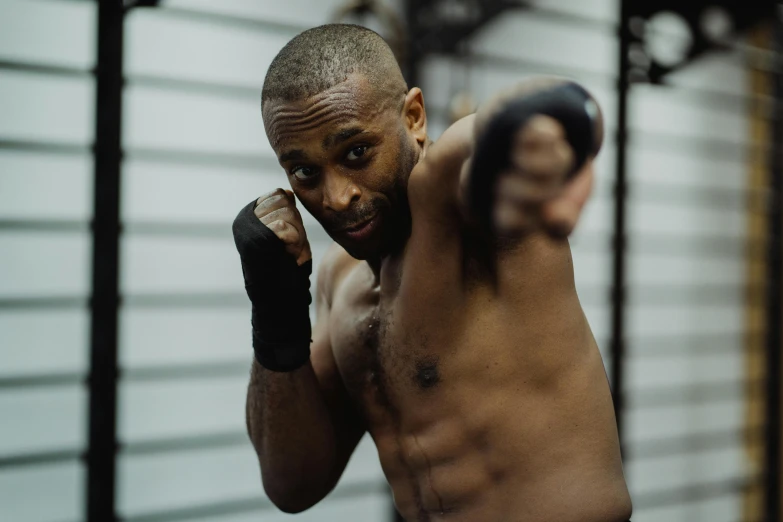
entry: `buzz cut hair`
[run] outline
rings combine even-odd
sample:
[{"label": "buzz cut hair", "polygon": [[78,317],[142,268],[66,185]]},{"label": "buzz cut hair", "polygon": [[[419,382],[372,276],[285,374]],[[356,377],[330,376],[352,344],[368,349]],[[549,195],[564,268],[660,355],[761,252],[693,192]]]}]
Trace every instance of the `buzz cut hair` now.
[{"label": "buzz cut hair", "polygon": [[350,75],[357,74],[364,76],[374,88],[390,96],[400,96],[405,94],[408,88],[393,52],[387,42],[377,33],[365,27],[349,24],[327,24],[304,31],[288,42],[272,61],[264,81],[261,100],[262,106],[269,100],[278,100],[286,102],[303,100],[335,86],[347,80]]}]

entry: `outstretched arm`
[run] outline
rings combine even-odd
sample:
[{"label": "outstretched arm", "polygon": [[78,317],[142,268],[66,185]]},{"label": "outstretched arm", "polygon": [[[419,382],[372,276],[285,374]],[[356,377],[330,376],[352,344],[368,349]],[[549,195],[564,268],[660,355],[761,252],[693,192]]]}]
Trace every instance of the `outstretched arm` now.
[{"label": "outstretched arm", "polygon": [[[603,123],[598,105],[588,93],[575,83],[560,79],[544,78],[525,82],[500,94],[481,107],[477,113],[453,124],[428,151],[419,191],[428,193],[427,201],[441,208],[433,208],[434,213],[450,206],[456,208],[465,222],[487,234],[508,237],[521,237],[528,232],[543,231],[553,236],[565,237],[574,229],[591,190],[593,175],[593,159],[600,148],[603,137]],[[437,186],[440,197],[432,197]]]}]

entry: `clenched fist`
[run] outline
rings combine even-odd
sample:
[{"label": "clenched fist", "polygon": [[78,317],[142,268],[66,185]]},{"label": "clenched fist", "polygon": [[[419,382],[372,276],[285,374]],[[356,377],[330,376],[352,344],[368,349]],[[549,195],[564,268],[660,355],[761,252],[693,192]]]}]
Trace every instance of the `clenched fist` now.
[{"label": "clenched fist", "polygon": [[475,121],[476,144],[471,161],[467,162],[463,172],[468,175],[473,214],[483,228],[504,236],[518,236],[537,229],[558,237],[568,236],[574,229],[591,189],[593,175],[592,160],[600,147],[603,131],[600,110],[592,97],[580,86],[572,82],[555,79],[543,79],[526,83],[494,99],[477,113]]},{"label": "clenched fist", "polygon": [[301,215],[296,207],[295,198],[292,192],[278,188],[274,191],[258,198],[254,212],[261,222],[269,228],[285,245],[286,251],[296,259],[297,264],[301,266],[312,258],[310,246],[306,234]]},{"label": "clenched fist", "polygon": [[575,157],[572,147],[567,141],[564,128],[557,120],[548,116],[538,115],[531,118],[513,137],[508,168],[499,173],[495,189],[494,223],[498,231],[505,234],[513,234],[536,228],[552,228],[551,232],[568,233],[576,221],[578,214],[573,215],[565,209],[552,208],[552,203],[556,203],[565,190],[567,177],[574,167]]}]

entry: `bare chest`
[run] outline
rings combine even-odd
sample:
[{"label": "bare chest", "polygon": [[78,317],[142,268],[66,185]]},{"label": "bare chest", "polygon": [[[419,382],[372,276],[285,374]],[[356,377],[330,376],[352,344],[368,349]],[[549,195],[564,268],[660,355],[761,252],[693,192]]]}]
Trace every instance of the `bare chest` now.
[{"label": "bare chest", "polygon": [[442,379],[442,352],[439,345],[433,342],[433,332],[438,326],[429,323],[426,314],[411,314],[394,285],[373,285],[369,267],[362,266],[356,268],[346,279],[333,300],[330,317],[330,335],[336,361],[346,388],[353,398],[367,410],[380,409],[392,412],[398,407],[401,397],[413,394],[432,393],[437,389]]}]

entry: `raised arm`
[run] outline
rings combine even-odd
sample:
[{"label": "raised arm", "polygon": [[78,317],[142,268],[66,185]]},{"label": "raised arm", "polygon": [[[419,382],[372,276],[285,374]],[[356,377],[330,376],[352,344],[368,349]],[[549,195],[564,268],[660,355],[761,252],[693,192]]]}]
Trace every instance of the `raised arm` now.
[{"label": "raised arm", "polygon": [[[352,407],[343,385],[333,357],[328,328],[330,282],[338,269],[330,256],[320,266],[316,299],[317,321],[313,328],[311,344],[306,299],[304,303],[292,303],[291,297],[298,293],[301,301],[303,282],[291,284],[289,275],[307,273],[310,254],[300,216],[295,210],[293,196],[280,190],[260,201],[253,216],[276,235],[267,240],[281,239],[285,245],[280,264],[266,260],[263,273],[251,273],[262,268],[262,263],[245,252],[243,270],[253,305],[253,333],[256,356],[253,362],[246,404],[246,417],[248,433],[258,456],[264,489],[271,500],[282,511],[293,513],[304,511],[324,498],[335,486],[365,429]],[[269,284],[262,292],[258,288],[265,277]],[[277,331],[276,327],[284,323],[286,329]],[[277,272],[271,270],[271,265],[282,269]],[[304,333],[306,346],[300,345]],[[292,321],[287,318],[302,316]]]}]

